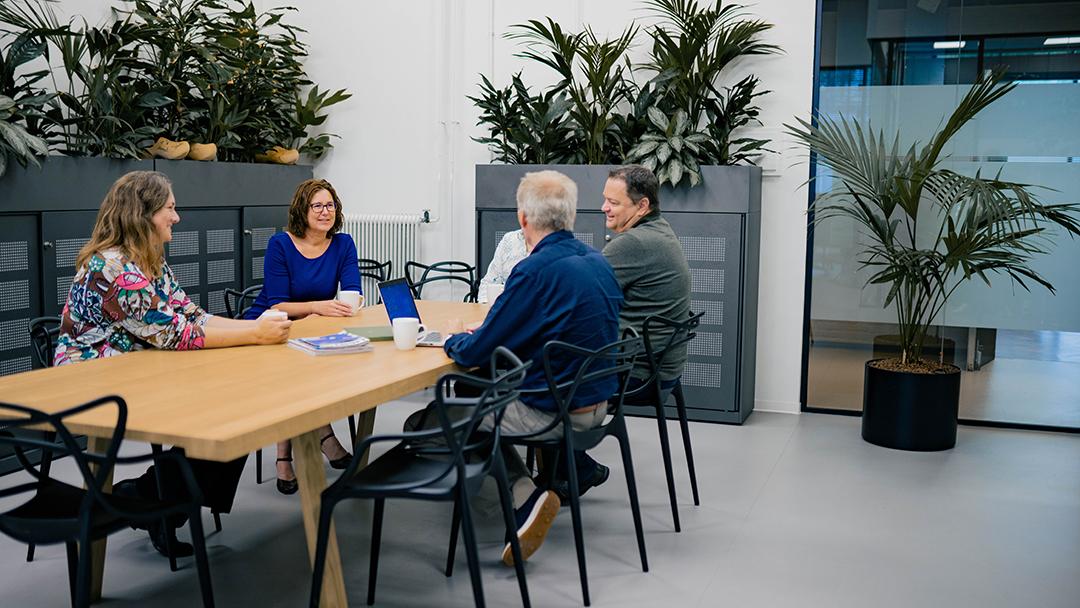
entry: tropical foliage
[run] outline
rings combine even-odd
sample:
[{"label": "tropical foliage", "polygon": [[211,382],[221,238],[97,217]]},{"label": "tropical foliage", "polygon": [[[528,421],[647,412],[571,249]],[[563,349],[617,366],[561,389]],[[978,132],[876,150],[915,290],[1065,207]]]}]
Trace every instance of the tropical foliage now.
[{"label": "tropical foliage", "polygon": [[[521,42],[522,51],[516,55],[551,68],[560,79],[546,91],[533,96],[517,74],[509,88],[499,90],[483,75],[479,97],[469,97],[482,111],[478,124],[486,126],[490,135],[474,139],[489,146],[497,161],[510,163],[531,162],[606,164],[634,161],[655,169],[662,183],[697,185],[700,181],[699,165],[751,163],[766,150],[767,140],[737,136],[736,130],[758,121],[757,98],[765,93],[756,77],[748,76],[727,88],[720,85],[730,67],[741,57],[780,52],[776,46],[762,42],[761,36],[773,26],[760,20],[747,18],[740,5],[684,0],[646,0],[645,7],[657,22],[643,28],[632,22],[614,39],[601,39],[587,26],[580,32],[568,32],[550,18],[513,26],[505,37]],[[651,43],[647,62],[636,66],[626,56],[643,32]],[[642,84],[637,84],[636,74],[652,75]],[[691,146],[684,145],[685,137],[692,137]]]},{"label": "tropical foliage", "polygon": [[28,164],[39,165],[36,157],[47,153],[47,144],[41,136],[41,123],[45,106],[53,96],[36,87],[37,83],[49,73],[46,69],[17,76],[18,68],[41,57],[45,50],[43,44],[26,34],[16,35],[7,48],[0,48],[0,177],[5,173],[9,164],[14,161],[24,166]]},{"label": "tropical foliage", "polygon": [[[67,83],[46,98],[46,107],[35,113],[35,127],[55,151],[75,156],[139,157],[146,146],[159,136],[218,145],[220,159],[248,161],[275,145],[297,148],[316,159],[332,147],[332,134],[322,133],[309,137],[307,129],[324,124],[327,108],[350,97],[346,90],[322,91],[310,82],[302,66],[308,47],[299,39],[304,30],[287,23],[288,7],[257,11],[252,2],[243,0],[132,0],[106,25],[93,27],[80,18],[61,24],[48,0],[5,0],[0,6],[0,35],[30,40],[64,77],[52,80]],[[48,70],[23,76],[40,80]]]},{"label": "tropical foliage", "polygon": [[1005,274],[1026,290],[1033,283],[1053,291],[1053,286],[1030,266],[1035,256],[1046,252],[1055,231],[1062,230],[1071,236],[1080,235],[1080,203],[1043,204],[1033,192],[1038,187],[1004,180],[1000,176],[962,175],[942,166],[943,152],[951,139],[983,109],[1016,87],[1000,81],[1000,72],[985,75],[971,87],[939,131],[923,147],[916,143],[903,150],[897,135],[890,139],[855,120],[819,116],[816,125],[799,119],[799,126],[788,126],[788,132],[815,154],[818,161],[833,173],[840,184],[818,198],[811,206],[815,223],[843,217],[856,223],[867,241],[858,261],[872,272],[867,284],[889,285],[885,306],[895,306],[900,335],[901,364],[917,369],[929,328],[959,285],[976,277],[989,285],[991,273]]}]

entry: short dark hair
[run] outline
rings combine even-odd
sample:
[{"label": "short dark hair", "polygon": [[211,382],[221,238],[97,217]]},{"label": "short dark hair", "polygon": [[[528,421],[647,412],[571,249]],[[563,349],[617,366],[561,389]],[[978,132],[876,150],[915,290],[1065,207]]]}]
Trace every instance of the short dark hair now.
[{"label": "short dark hair", "polygon": [[608,179],[619,179],[625,183],[628,195],[632,201],[637,202],[644,198],[648,198],[650,202],[650,210],[648,216],[654,216],[660,214],[659,183],[657,178],[651,170],[641,165],[624,165],[611,170],[608,175]]},{"label": "short dark hair", "polygon": [[304,238],[308,226],[307,217],[310,207],[310,201],[319,190],[327,190],[332,197],[335,207],[335,220],[333,226],[328,232],[328,236],[336,233],[342,228],[343,222],[341,200],[333,187],[328,181],[321,179],[310,179],[304,181],[298,186],[291,203],[288,214],[288,224],[287,228],[290,233],[300,238]]}]

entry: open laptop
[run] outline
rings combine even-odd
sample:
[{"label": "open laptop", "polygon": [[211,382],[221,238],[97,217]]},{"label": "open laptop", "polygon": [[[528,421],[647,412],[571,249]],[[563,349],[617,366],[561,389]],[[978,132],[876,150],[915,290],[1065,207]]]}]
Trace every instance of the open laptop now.
[{"label": "open laptop", "polygon": [[421,325],[417,346],[436,347],[442,347],[446,340],[446,336],[437,331],[427,331],[420,316],[411,290],[405,278],[399,278],[388,281],[378,283],[378,289],[391,324],[395,318],[408,317],[420,319]]}]

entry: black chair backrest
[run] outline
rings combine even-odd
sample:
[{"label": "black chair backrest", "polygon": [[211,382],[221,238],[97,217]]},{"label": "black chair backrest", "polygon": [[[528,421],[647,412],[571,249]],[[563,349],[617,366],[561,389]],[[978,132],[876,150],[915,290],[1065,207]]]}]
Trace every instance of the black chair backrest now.
[{"label": "black chair backrest", "polygon": [[225,289],[225,299],[226,313],[229,318],[240,319],[254,303],[263,288],[262,284],[257,284],[246,288],[240,291],[230,288]]},{"label": "black chair backrest", "polygon": [[463,283],[468,290],[462,301],[469,302],[476,302],[478,290],[475,267],[460,261],[442,261],[427,265],[412,261],[408,261],[405,265],[404,276],[413,292],[414,298],[421,299],[423,287],[428,284],[442,281]]},{"label": "black chair backrest", "polygon": [[[594,350],[559,341],[551,341],[545,344],[543,351],[543,363],[549,391],[555,400],[560,412],[560,417],[569,423],[568,417],[574,397],[579,389],[586,384],[596,382],[615,375],[619,388],[614,395],[615,403],[609,403],[609,411],[619,410],[629,375],[642,348],[642,339],[635,335],[626,335],[621,339]],[[570,380],[558,381],[559,370],[575,359],[579,360],[576,371]]]},{"label": "black chair backrest", "polygon": [[[369,436],[355,448],[357,454],[362,454],[369,444],[376,441],[399,440],[406,449],[415,455],[435,457],[446,461],[446,465],[426,478],[399,484],[382,484],[377,491],[406,491],[427,486],[437,482],[456,470],[460,478],[464,477],[466,464],[483,464],[486,472],[499,445],[501,419],[507,405],[519,397],[518,390],[531,363],[523,363],[506,347],[497,347],[490,360],[491,379],[481,378],[465,374],[446,374],[439,379],[436,386],[434,407],[439,423],[439,428],[388,435]],[[480,393],[475,397],[452,397],[451,383],[470,385]],[[360,459],[355,457],[332,487],[347,483],[358,471]],[[487,415],[494,415],[494,430],[490,433],[477,433],[480,424]],[[447,408],[469,411],[468,416],[452,418]],[[445,441],[436,443],[429,440],[441,438]]]},{"label": "black chair backrest", "polygon": [[392,270],[392,259],[381,263],[376,260],[371,259],[359,258],[358,263],[359,272],[362,277],[371,279],[377,282],[383,282],[390,279]]},{"label": "black chair backrest", "polygon": [[28,325],[35,365],[39,368],[51,367],[53,363],[56,344],[60,329],[61,321],[59,317],[50,316],[33,318]]},{"label": "black chair backrest", "polygon": [[695,338],[697,329],[705,311],[695,314],[691,311],[688,318],[682,321],[678,321],[658,315],[648,317],[643,324],[643,333],[645,357],[648,367],[649,375],[647,380],[631,393],[635,394],[648,389],[650,384],[658,379],[665,360],[674,353],[676,348],[683,346]]},{"label": "black chair backrest", "polygon": [[[0,491],[1,498],[37,489],[40,483],[48,481],[49,477],[27,459],[27,452],[34,450],[50,453],[53,460],[66,456],[72,456],[87,492],[85,508],[93,501],[104,502],[101,491],[116,464],[118,450],[126,429],[127,409],[125,401],[120,396],[107,396],[51,414],[20,405],[0,403],[0,446],[11,446],[22,466],[36,480]],[[64,422],[67,418],[109,405],[116,406],[115,426],[105,454],[95,454],[84,451]],[[14,431],[24,430],[32,426],[54,433],[60,442],[43,441],[38,434],[18,433]],[[92,464],[98,467],[96,473],[91,468]]]}]

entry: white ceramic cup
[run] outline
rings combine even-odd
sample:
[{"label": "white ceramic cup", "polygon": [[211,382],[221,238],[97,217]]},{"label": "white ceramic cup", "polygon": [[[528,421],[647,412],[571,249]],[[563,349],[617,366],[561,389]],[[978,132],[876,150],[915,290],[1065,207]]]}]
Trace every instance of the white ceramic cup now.
[{"label": "white ceramic cup", "polygon": [[398,350],[411,350],[415,348],[419,336],[420,326],[419,319],[411,317],[400,317],[393,320],[392,328],[394,341],[395,345]]},{"label": "white ceramic cup", "polygon": [[338,300],[347,304],[350,305],[353,315],[355,315],[363,304],[364,298],[359,291],[353,290],[341,290],[338,295]]},{"label": "white ceramic cup", "polygon": [[284,321],[288,319],[288,314],[284,311],[273,309],[266,309],[260,316],[260,318],[270,318],[279,320]]},{"label": "white ceramic cup", "polygon": [[498,297],[503,293],[504,288],[504,284],[490,284],[486,286],[485,303],[493,304]]}]

